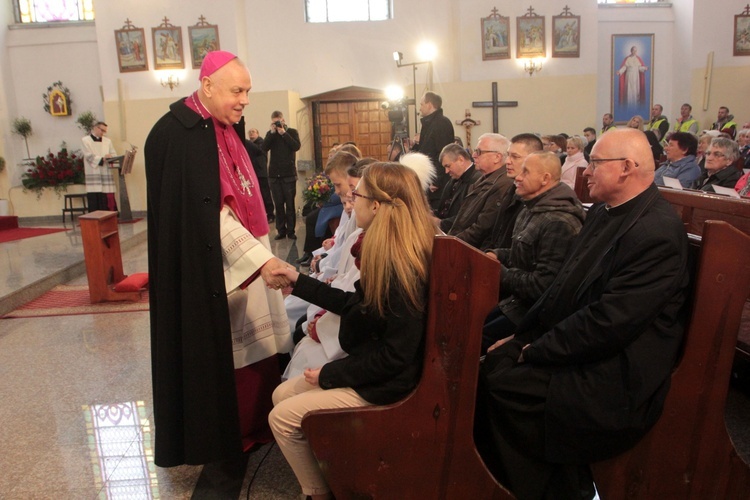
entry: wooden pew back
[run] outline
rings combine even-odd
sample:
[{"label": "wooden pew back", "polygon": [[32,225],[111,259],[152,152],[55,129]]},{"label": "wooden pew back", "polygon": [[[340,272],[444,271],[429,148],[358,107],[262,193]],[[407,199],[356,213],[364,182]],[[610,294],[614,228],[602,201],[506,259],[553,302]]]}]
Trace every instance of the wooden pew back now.
[{"label": "wooden pew back", "polygon": [[660,187],[660,193],[675,209],[680,216],[688,232],[693,234],[702,235],[704,223],[708,220],[721,220],[729,223],[746,234],[750,234],[750,199],[735,199],[711,193],[695,191],[681,191],[668,188]]},{"label": "wooden pew back", "polygon": [[430,281],[427,329],[423,373],[419,385],[411,395],[396,404],[358,409],[314,411],[303,420],[302,426],[335,497],[340,500],[351,498],[422,499],[431,498],[511,498],[486,468],[474,446],[472,433],[482,327],[484,320],[499,296],[500,264],[454,237],[439,237],[435,240]]},{"label": "wooden pew back", "polygon": [[672,375],[672,384],[666,400],[662,416],[648,434],[632,449],[612,459],[591,465],[601,499],[640,498],[740,498],[750,493],[750,469],[737,454],[727,434],[724,419],[725,406],[734,351],[743,306],[750,292],[750,261],[747,257],[750,237],[725,222],[709,221],[703,225],[704,234],[693,290],[692,313],[685,337],[682,357]]}]

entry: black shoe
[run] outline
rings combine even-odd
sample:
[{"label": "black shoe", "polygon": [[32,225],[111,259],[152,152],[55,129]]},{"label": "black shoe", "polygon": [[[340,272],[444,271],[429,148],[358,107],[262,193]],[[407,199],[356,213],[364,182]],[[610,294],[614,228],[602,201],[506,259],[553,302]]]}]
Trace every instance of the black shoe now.
[{"label": "black shoe", "polygon": [[288,232],[287,237],[292,240],[296,240],[297,238],[296,234],[294,233],[289,233]]},{"label": "black shoe", "polygon": [[305,252],[302,257],[298,258],[295,262],[303,266],[309,266],[312,259],[312,254],[308,252]]},{"label": "black shoe", "polygon": [[274,238],[274,240],[280,240],[285,238],[286,236],[286,234],[282,233],[278,233]]}]

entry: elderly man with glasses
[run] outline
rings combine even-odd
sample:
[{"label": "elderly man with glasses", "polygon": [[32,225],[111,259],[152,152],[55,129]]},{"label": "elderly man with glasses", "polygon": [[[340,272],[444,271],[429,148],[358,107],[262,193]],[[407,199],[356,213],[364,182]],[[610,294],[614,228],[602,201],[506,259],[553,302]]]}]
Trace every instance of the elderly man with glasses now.
[{"label": "elderly man with glasses", "polygon": [[687,265],[687,238],[679,218],[654,185],[654,159],[645,134],[632,128],[609,131],[596,142],[585,175],[594,204],[557,277],[516,328],[514,336],[500,341],[490,349],[480,370],[479,392],[477,402],[477,443],[490,470],[519,498],[593,498],[595,493],[588,464],[612,457],[632,447],[659,419],[669,387],[671,371],[678,355],[683,333],[682,309],[689,280]]},{"label": "elderly man with glasses", "polygon": [[510,141],[500,134],[488,133],[479,137],[478,146],[473,152],[472,156],[476,169],[483,174],[469,189],[452,225],[448,231],[449,235],[455,236],[478,248],[491,232],[503,197],[507,190],[512,186],[513,182],[506,174],[506,169],[505,165]]}]

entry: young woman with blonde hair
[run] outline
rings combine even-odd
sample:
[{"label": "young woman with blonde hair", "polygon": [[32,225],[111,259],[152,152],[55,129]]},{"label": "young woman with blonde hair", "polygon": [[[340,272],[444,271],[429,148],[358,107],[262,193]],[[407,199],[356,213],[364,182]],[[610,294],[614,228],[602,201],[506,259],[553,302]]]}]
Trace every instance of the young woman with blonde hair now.
[{"label": "young woman with blonde hair", "polygon": [[396,163],[373,163],[366,168],[356,189],[352,191],[356,221],[363,230],[361,245],[355,244],[352,250],[361,272],[353,293],[337,290],[288,268],[274,272],[283,275],[294,285],[292,293],[341,316],[339,342],[349,356],[328,363],[320,368],[305,370],[304,374],[282,383],[273,394],[274,408],[268,419],[278,444],[295,473],[304,493],[316,499],[330,498],[330,492],[301,428],[301,421],[308,412],[318,409],[390,404],[404,398],[417,384],[421,373],[426,315],[427,288],[434,232],[428,205],[418,177],[412,169]]}]

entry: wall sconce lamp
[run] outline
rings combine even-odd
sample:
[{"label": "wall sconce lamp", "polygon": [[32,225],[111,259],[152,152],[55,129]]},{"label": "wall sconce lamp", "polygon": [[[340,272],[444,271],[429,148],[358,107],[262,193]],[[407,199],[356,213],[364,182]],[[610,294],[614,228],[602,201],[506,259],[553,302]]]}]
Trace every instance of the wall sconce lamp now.
[{"label": "wall sconce lamp", "polygon": [[543,58],[538,58],[536,59],[524,59],[524,71],[527,72],[531,77],[536,72],[541,71],[543,66]]},{"label": "wall sconce lamp", "polygon": [[171,91],[176,87],[178,87],[180,82],[178,77],[174,76],[173,74],[169,74],[166,80],[162,77],[160,81],[162,86],[165,87],[169,87],[170,91]]}]

